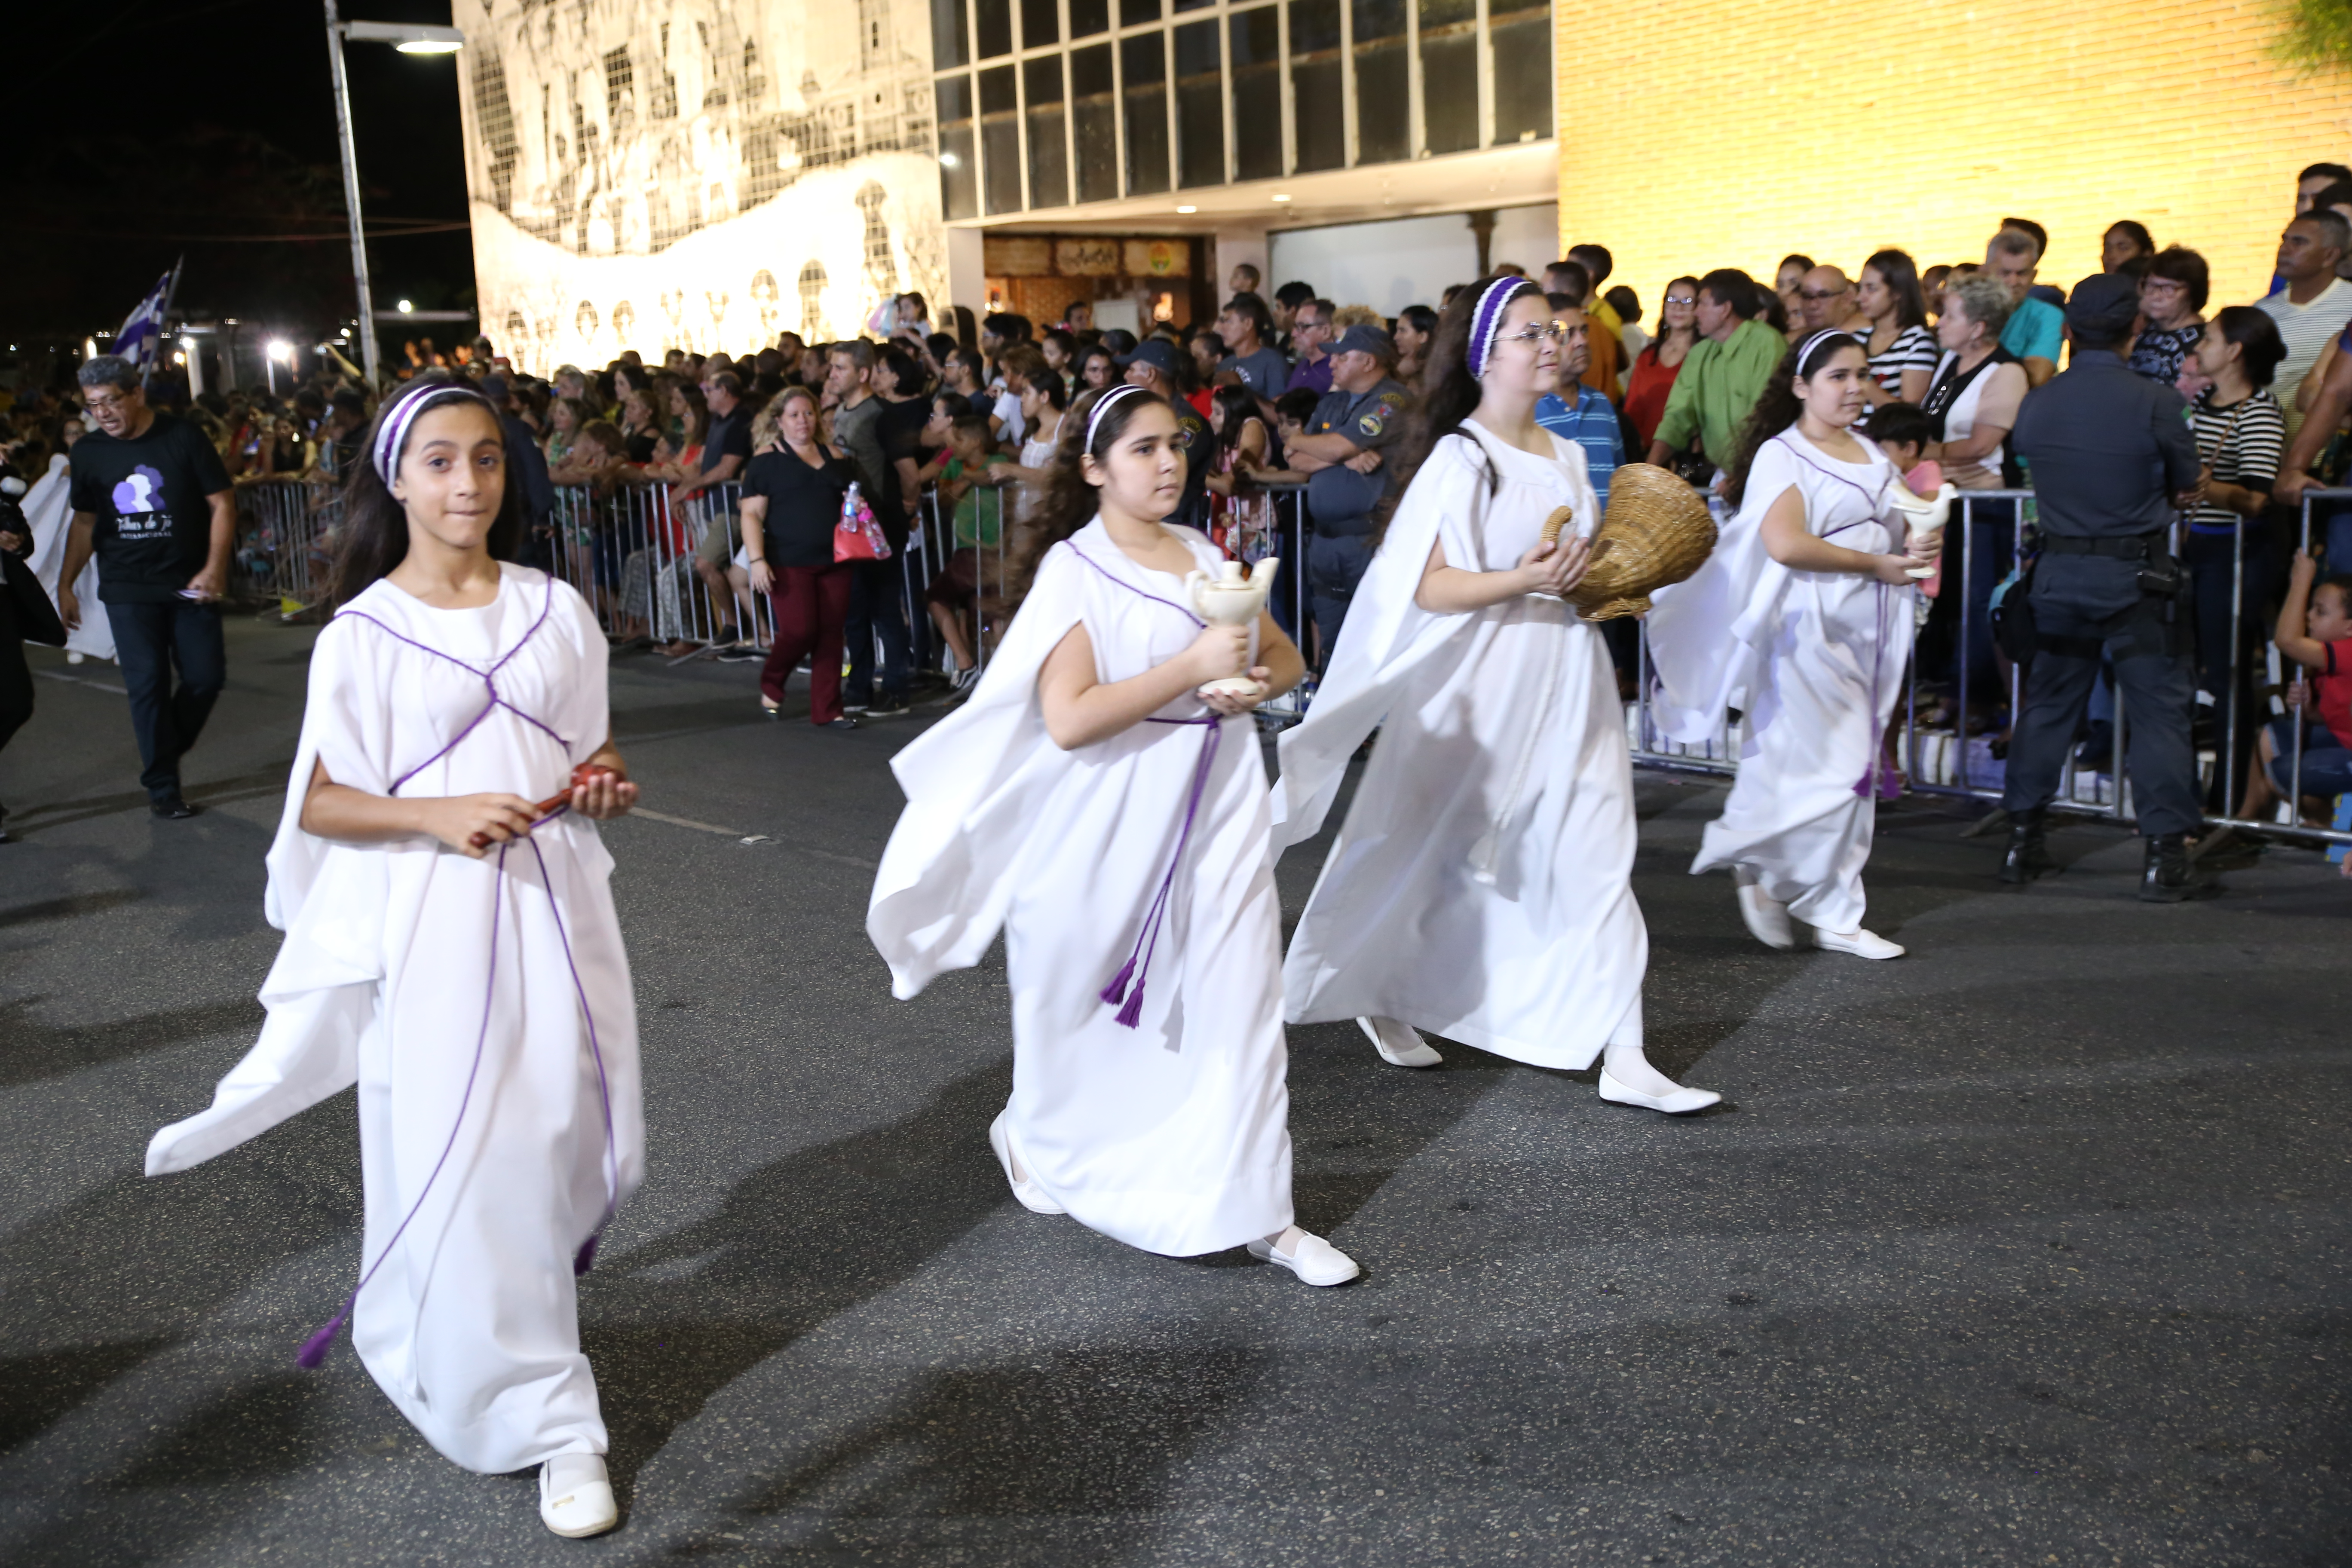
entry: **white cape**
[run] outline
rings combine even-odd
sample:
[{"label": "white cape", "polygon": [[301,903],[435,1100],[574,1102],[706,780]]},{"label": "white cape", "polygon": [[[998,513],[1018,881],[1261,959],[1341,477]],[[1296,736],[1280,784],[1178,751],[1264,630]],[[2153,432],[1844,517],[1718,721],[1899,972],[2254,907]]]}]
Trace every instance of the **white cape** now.
[{"label": "white cape", "polygon": [[1858,786],[1873,772],[1913,642],[1916,592],[1851,574],[1793,571],[1772,560],[1762,542],[1762,519],[1793,488],[1804,498],[1807,531],[1864,553],[1887,552],[1901,543],[1903,525],[1884,500],[1896,479],[1890,463],[1866,440],[1861,463],[1833,458],[1792,430],[1762,445],[1751,468],[1740,509],[1722,531],[1715,554],[1688,580],[1661,594],[1650,617],[1649,638],[1657,683],[1653,716],[1668,735],[1692,742],[1720,737],[1732,706],[1743,710],[1740,768],[1720,817],[1707,826],[1693,872],[1741,864],[1756,871],[1764,891],[1805,923],[1839,932],[1858,929],[1865,908],[1861,881],[1874,826],[1874,801]]},{"label": "white cape", "polygon": [[[1223,719],[1189,841],[1178,847],[1206,746],[1207,726],[1146,721],[1106,741],[1064,752],[1047,734],[1035,687],[1043,662],[1076,625],[1087,627],[1102,681],[1126,680],[1185,649],[1201,624],[1180,607],[1182,584],[1129,560],[1097,521],[1046,552],[1024,602],[969,702],[898,753],[892,765],[908,800],[873,886],[866,929],[906,999],[944,971],[972,966],[1005,930],[1015,1068],[1005,1123],[1026,1172],[1077,1220],[1128,1245],[1174,1257],[1223,1249],[1291,1224],[1291,1162],[1278,965],[1280,926],[1269,846],[1266,781],[1253,722]],[[1137,1027],[1123,1026],[1101,994],[1142,938],[1151,949]],[[1148,913],[1164,880],[1170,896],[1155,944],[1143,935]],[[1175,529],[1207,570],[1221,555],[1197,531]],[[1206,711],[1189,694],[1161,714],[1181,721]]]},{"label": "white cape", "polygon": [[[357,1082],[366,1213],[362,1268],[385,1260],[357,1297],[353,1344],[377,1383],[437,1449],[468,1469],[509,1472],[565,1451],[604,1452],[606,1439],[588,1365],[578,1346],[572,1256],[643,1174],[643,1135],[633,991],[608,884],[612,863],[591,821],[563,814],[498,857],[476,860],[424,838],[359,847],[314,837],[299,822],[313,766],[362,791],[411,796],[509,791],[535,799],[554,794],[608,736],[604,638],[577,593],[535,571],[508,565],[498,600],[481,610],[435,610],[383,582],[358,595],[320,635],[312,655],[304,725],[269,867],[266,915],[287,937],[260,994],[269,1012],[257,1044],[220,1083],[210,1109],[155,1133],[146,1155],[149,1175],[184,1171]],[[484,669],[520,645],[497,673],[499,695],[555,731],[552,736],[501,706],[450,746],[486,705],[484,681],[402,637]]]},{"label": "white cape", "polygon": [[[29,489],[22,505],[35,542],[28,563],[54,603],[71,526],[70,474],[67,455],[52,454],[47,472]],[[98,566],[94,552],[72,586],[81,606],[81,625],[68,630],[66,651],[112,661],[117,655],[110,622],[99,597]]]},{"label": "white cape", "polygon": [[1523,595],[1468,615],[1425,612],[1414,599],[1433,547],[1442,541],[1448,564],[1479,572],[1514,567],[1557,505],[1573,507],[1577,532],[1589,535],[1601,518],[1580,447],[1554,437],[1552,458],[1518,451],[1468,423],[1437,445],[1406,492],[1360,586],[1307,721],[1282,737],[1275,809],[1277,844],[1296,844],[1319,831],[1358,746],[1379,726],[1381,736],[1293,942],[1285,973],[1289,1018],[1310,1023],[1378,1014],[1536,1066],[1582,1069],[1612,1041],[1639,1044],[1647,933],[1629,884],[1636,838],[1630,759],[1612,663],[1600,634],[1559,599]]}]

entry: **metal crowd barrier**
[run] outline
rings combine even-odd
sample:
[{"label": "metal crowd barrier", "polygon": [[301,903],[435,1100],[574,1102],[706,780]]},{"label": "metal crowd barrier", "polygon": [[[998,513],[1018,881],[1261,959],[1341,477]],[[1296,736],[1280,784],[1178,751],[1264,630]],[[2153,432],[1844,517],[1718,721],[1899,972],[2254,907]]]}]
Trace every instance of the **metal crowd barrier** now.
[{"label": "metal crowd barrier", "polygon": [[238,521],[232,563],[247,595],[271,605],[282,618],[290,620],[316,609],[324,595],[342,505],[340,489],[330,482],[292,477],[276,477],[243,481],[235,487]]},{"label": "metal crowd barrier", "polygon": [[[1897,709],[1895,757],[1908,793],[1995,801],[2001,796],[2004,759],[1993,755],[1994,726],[1969,733],[1974,672],[1990,624],[1977,611],[1993,588],[1983,574],[2010,571],[2026,552],[2033,496],[2032,490],[1963,491],[1946,533],[1941,595],[1958,597],[1953,612],[1950,704],[1934,703],[1916,652]],[[2275,669],[2250,670],[2246,657],[2269,644],[2268,627],[2245,627],[2248,534],[2260,534],[2260,519],[2232,531],[2229,660],[2225,691],[2214,695],[2219,744],[2200,749],[2200,784],[2209,795],[2218,790],[2221,808],[2204,818],[2210,827],[2231,826],[2352,846],[2352,831],[2305,826],[2301,820],[2302,726],[2294,733],[2284,821],[2254,821],[2237,816],[2252,742],[2263,723],[2287,711]],[[1646,624],[1640,637],[1636,698],[1626,705],[1628,739],[1637,765],[1729,776],[1737,772],[1740,743],[1736,725],[1701,743],[1676,742],[1659,732],[1651,711],[1652,670]],[[2121,689],[2104,673],[2099,681],[2112,707],[2112,744],[2105,769],[2084,769],[2071,745],[2053,809],[2129,823],[2135,820],[2127,778],[2127,717]],[[2314,541],[2314,503],[2342,502],[2352,516],[2352,489],[2306,491],[2299,512],[2298,550],[2308,552]],[[2007,713],[2015,715],[2022,697],[2022,672],[1995,653]],[[2194,590],[2186,581],[2174,614],[2189,618],[2193,648]],[[2174,524],[2174,556],[2180,559],[2186,520]],[[1983,548],[1988,531],[1996,548]]]}]

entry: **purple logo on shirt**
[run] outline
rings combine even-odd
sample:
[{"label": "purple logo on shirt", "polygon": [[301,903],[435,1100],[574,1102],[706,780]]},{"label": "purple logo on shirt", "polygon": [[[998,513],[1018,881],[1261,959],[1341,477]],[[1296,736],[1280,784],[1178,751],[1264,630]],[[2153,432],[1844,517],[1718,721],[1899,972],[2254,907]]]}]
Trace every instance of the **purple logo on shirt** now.
[{"label": "purple logo on shirt", "polygon": [[160,509],[163,479],[159,470],[143,464],[135,468],[129,476],[115,486],[111,493],[111,500],[117,513],[127,514],[152,512]]}]

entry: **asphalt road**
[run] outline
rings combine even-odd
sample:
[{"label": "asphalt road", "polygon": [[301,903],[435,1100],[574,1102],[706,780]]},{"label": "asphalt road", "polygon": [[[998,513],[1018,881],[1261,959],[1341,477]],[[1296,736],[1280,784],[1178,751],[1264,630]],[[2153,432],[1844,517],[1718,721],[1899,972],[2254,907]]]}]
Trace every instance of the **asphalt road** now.
[{"label": "asphalt road", "polygon": [[[299,721],[307,635],[241,623],[231,637],[232,685],[188,771],[194,822],[150,819],[115,672],[36,651],[41,713],[0,759],[0,791],[25,841],[0,847],[0,1557],[8,1564],[1057,1563],[2340,1564],[2352,1560],[2346,1289],[2352,890],[2306,851],[2276,851],[2213,901],[2168,908],[2136,902],[2137,843],[2103,826],[2055,833],[2065,873],[2021,896],[1992,880],[1995,850],[1950,809],[1910,803],[1882,814],[1871,923],[1913,950],[1894,964],[1764,952],[1741,932],[1727,880],[1683,874],[1716,789],[1645,777],[1639,891],[1653,931],[1652,1054],[1730,1103],[1684,1122],[1599,1103],[1591,1074],[1546,1073],[1454,1046],[1433,1073],[1386,1068],[1348,1027],[1296,1029],[1291,1079],[1302,1219],[1365,1263],[1357,1285],[1318,1293],[1236,1254],[1181,1262],[1146,1256],[1013,1203],[983,1140],[1010,1081],[1006,995],[994,963],[897,1004],[861,930],[867,881],[898,804],[886,764],[909,721],[838,736],[756,715],[752,667],[615,665],[616,726],[651,810],[608,830],[643,1017],[652,1170],[582,1292],[626,1522],[599,1542],[561,1542],[537,1523],[531,1480],[462,1473],[413,1436],[347,1350],[304,1373],[293,1352],[351,1288],[358,1255],[358,1151],[346,1095],[188,1174],[142,1179],[149,1132],[197,1108],[251,1039],[277,936],[261,920],[262,871]],[[1281,867],[1294,918],[1320,846]]]}]

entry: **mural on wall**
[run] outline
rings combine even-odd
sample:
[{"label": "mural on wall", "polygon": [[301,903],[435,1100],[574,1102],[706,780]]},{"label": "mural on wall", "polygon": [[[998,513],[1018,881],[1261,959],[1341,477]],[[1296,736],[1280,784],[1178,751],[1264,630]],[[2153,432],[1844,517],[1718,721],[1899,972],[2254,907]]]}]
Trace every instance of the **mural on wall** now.
[{"label": "mural on wall", "polygon": [[478,291],[485,331],[520,365],[542,374],[562,362],[603,364],[630,347],[653,359],[667,349],[752,351],[788,329],[812,340],[853,335],[886,297],[908,289],[945,299],[945,251],[933,139],[928,16],[907,0],[457,0],[452,16],[468,40],[459,58]]}]

